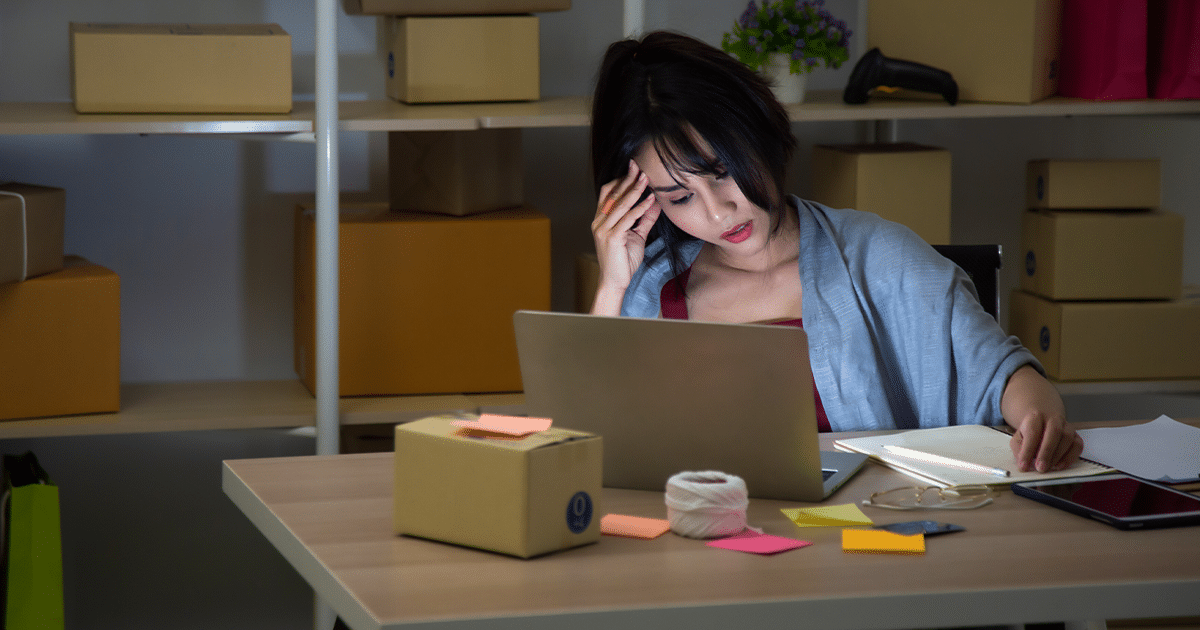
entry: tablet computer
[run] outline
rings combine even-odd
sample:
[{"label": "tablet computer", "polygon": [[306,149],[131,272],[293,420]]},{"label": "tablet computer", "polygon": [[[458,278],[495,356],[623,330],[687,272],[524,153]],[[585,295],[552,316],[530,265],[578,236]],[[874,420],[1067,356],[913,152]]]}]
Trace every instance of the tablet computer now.
[{"label": "tablet computer", "polygon": [[1014,493],[1076,514],[1092,518],[1121,529],[1139,529],[1200,524],[1200,497],[1122,473],[1115,473],[1086,477],[1063,478],[1015,483],[1011,486]]}]

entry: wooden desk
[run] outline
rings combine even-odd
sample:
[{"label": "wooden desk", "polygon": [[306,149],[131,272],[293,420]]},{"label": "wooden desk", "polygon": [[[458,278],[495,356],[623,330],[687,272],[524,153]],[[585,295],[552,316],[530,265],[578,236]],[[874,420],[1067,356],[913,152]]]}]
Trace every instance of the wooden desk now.
[{"label": "wooden desk", "polygon": [[[1200,527],[1125,532],[1006,493],[992,505],[971,511],[900,512],[863,508],[879,524],[929,518],[965,525],[966,532],[928,538],[925,556],[843,554],[839,528],[797,528],[778,511],[797,503],[751,500],[747,520],[770,533],[814,542],[810,547],[767,557],[709,548],[702,542],[669,534],[651,541],[605,537],[597,544],[526,560],[391,534],[392,460],[390,453],[225,461],[223,490],[352,629],[386,628],[689,628],[754,628],[789,627],[860,630],[1007,624],[1084,619],[1111,619],[1200,615]],[[825,504],[856,502],[874,491],[911,483],[908,478],[872,463]],[[607,489],[601,511],[665,518],[662,493]]]}]

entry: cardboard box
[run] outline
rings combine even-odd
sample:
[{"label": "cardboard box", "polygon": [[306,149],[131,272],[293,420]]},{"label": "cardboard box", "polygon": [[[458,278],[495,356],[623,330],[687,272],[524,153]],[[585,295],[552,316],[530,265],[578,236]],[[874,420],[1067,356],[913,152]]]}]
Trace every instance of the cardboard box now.
[{"label": "cardboard box", "polygon": [[1027,162],[1027,207],[1041,209],[1150,209],[1159,207],[1161,188],[1160,162],[1156,159],[1139,160],[1035,160]]},{"label": "cardboard box", "polygon": [[598,541],[601,515],[602,440],[596,435],[554,427],[519,440],[467,437],[451,424],[453,417],[433,417],[395,426],[394,532],[527,558]]},{"label": "cardboard box", "polygon": [[1020,281],[1020,289],[1055,300],[1090,300],[1177,299],[1181,297],[1183,274],[1184,217],[1167,211],[1079,211],[1061,212],[1032,210],[1025,213],[1022,222],[1022,245],[1024,268]]},{"label": "cardboard box", "polygon": [[0,390],[0,419],[8,419],[119,411],[120,405],[120,284],[118,276],[110,270],[75,256],[67,256],[63,269],[22,282],[0,285]]},{"label": "cardboard box", "polygon": [[[391,212],[382,204],[343,204],[339,238],[339,345],[340,393],[345,396],[521,391],[522,386],[511,317],[519,309],[550,310],[550,219],[528,207],[460,218],[434,214]],[[295,369],[307,388],[315,390],[314,219],[301,205],[296,214],[295,275]]]},{"label": "cardboard box", "polygon": [[388,54],[387,92],[389,97],[407,103],[416,103],[538,100],[540,96],[539,25],[537,16],[406,17],[390,18],[390,46]]},{"label": "cardboard box", "polygon": [[480,129],[467,131],[425,131],[389,133],[390,200],[392,209],[439,213],[463,216],[523,205],[524,200],[524,160],[522,152],[522,131],[518,129]]},{"label": "cardboard box", "polygon": [[28,184],[10,183],[0,185],[0,284],[19,281],[61,269],[63,265],[65,204],[65,191],[60,188],[47,187]]},{"label": "cardboard box", "polygon": [[278,24],[229,25],[163,24],[114,24],[70,23],[72,95],[79,113],[289,113],[292,107],[291,39]]},{"label": "cardboard box", "polygon": [[348,15],[362,14],[408,16],[433,15],[485,15],[518,14],[567,10],[571,8],[571,0],[343,0],[343,8]]},{"label": "cardboard box", "polygon": [[[951,73],[959,87],[959,100],[1019,103],[1031,103],[1055,94],[1058,87],[1058,68],[1062,0],[871,0],[868,9],[867,49],[878,47],[886,57],[923,63]],[[941,98],[927,93],[902,90],[897,95]]]},{"label": "cardboard box", "polygon": [[1194,350],[1200,347],[1200,293],[1192,292],[1185,299],[1169,301],[1099,301],[1071,302],[1053,301],[1018,290],[1013,292],[1010,302],[1010,329],[1044,366],[1050,378],[1060,381],[1074,381],[1200,378],[1200,354]]},{"label": "cardboard box", "polygon": [[819,145],[813,149],[813,200],[834,208],[851,208],[875,213],[886,219],[906,225],[931,244],[948,244],[951,240],[951,155],[948,150],[910,143]]},{"label": "cardboard box", "polygon": [[598,291],[599,277],[599,266],[597,254],[588,252],[579,254],[576,259],[576,273],[575,310],[580,313],[589,313],[591,309]]}]

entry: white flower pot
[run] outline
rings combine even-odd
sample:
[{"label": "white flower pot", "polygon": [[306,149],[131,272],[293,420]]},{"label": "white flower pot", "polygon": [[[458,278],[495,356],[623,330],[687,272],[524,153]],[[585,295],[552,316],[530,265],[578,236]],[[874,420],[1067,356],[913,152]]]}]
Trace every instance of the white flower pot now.
[{"label": "white flower pot", "polygon": [[770,53],[768,62],[763,69],[763,73],[771,83],[776,97],[781,103],[787,104],[802,103],[805,96],[807,73],[791,74],[789,69],[790,63],[789,57],[782,53]]}]

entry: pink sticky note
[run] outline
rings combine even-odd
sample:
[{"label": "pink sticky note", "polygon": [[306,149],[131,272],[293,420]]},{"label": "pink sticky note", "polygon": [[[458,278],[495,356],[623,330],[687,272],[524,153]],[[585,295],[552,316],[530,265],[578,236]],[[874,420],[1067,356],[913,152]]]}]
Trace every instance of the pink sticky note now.
[{"label": "pink sticky note", "polygon": [[811,545],[811,542],[747,531],[733,536],[708,542],[707,546],[725,549],[765,555],[778,553]]},{"label": "pink sticky note", "polygon": [[670,525],[668,520],[615,514],[608,514],[602,517],[600,525],[602,534],[629,537],[650,539],[658,537],[670,530]]},{"label": "pink sticky note", "polygon": [[523,436],[548,429],[552,424],[552,418],[541,418],[492,414],[480,414],[478,421],[462,420],[453,421],[450,425],[477,431],[482,431],[517,436]]}]

